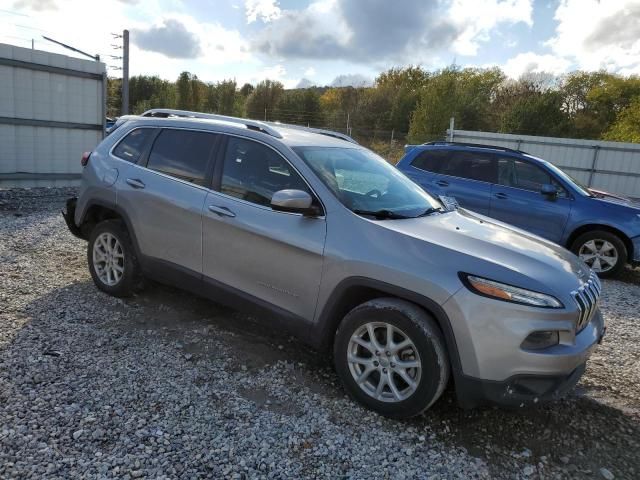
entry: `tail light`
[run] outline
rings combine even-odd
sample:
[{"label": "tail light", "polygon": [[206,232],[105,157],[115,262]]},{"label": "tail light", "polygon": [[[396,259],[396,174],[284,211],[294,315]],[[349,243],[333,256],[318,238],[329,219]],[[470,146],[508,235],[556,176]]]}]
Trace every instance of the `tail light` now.
[{"label": "tail light", "polygon": [[90,156],[92,152],[84,152],[81,159],[81,164],[84,168],[86,166],[89,160]]}]

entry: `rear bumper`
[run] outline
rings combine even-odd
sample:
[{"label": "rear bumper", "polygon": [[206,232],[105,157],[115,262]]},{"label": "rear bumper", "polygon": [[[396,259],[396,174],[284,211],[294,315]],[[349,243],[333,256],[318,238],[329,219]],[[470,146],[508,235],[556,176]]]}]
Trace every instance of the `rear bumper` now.
[{"label": "rear bumper", "polygon": [[72,197],[67,200],[66,205],[66,210],[62,210],[62,215],[65,221],[70,232],[75,236],[82,239],[86,239],[81,230],[75,223],[75,213],[77,202],[77,197]]}]

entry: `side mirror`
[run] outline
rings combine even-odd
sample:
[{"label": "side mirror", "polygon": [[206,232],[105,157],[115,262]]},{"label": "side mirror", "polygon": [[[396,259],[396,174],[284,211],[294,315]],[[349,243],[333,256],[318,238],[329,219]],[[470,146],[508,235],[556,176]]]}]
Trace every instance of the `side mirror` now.
[{"label": "side mirror", "polygon": [[558,193],[557,187],[551,184],[543,184],[540,191],[541,194],[546,196],[555,197],[559,194]]},{"label": "side mirror", "polygon": [[313,199],[310,194],[302,190],[290,189],[284,189],[274,193],[271,200],[271,206],[274,210],[293,213],[298,213],[311,216],[318,213],[317,209],[313,204]]}]

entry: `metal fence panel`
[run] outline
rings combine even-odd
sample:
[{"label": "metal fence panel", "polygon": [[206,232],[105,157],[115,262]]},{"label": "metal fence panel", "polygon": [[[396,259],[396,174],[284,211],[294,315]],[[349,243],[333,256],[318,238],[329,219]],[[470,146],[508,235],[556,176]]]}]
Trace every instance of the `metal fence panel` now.
[{"label": "metal fence panel", "polygon": [[459,130],[453,130],[453,140],[459,142],[491,144],[525,151],[535,156],[545,159],[563,169],[577,180],[593,188],[634,197],[640,197],[640,144],[603,141],[519,135]]},{"label": "metal fence panel", "polygon": [[81,171],[80,158],[83,151],[91,150],[103,139],[106,110],[106,97],[104,85],[106,81],[106,69],[103,63],[35,50],[0,44],[0,146],[0,185],[18,185],[22,186],[71,183],[78,178]]}]

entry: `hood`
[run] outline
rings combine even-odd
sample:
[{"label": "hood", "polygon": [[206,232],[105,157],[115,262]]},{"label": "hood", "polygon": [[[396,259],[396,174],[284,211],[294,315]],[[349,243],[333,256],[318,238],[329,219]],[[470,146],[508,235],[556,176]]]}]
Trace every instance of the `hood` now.
[{"label": "hood", "polygon": [[451,268],[529,289],[563,296],[576,289],[588,279],[591,272],[589,267],[566,249],[532,234],[484,216],[462,209],[453,212],[412,219],[378,222],[381,226],[455,252],[455,257],[444,252],[432,261],[435,265],[441,262],[441,268]]},{"label": "hood", "polygon": [[626,206],[640,210],[640,201],[629,198],[624,196],[613,194],[595,189],[588,189],[593,194],[595,199],[604,202],[613,204]]}]

